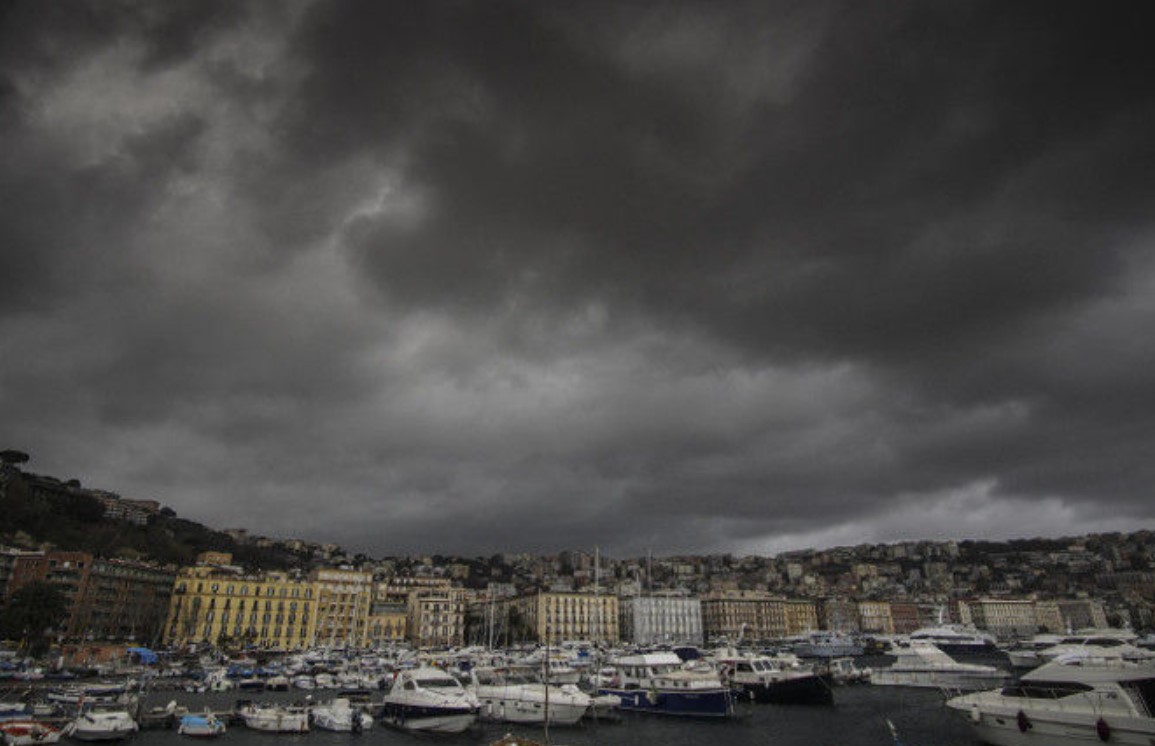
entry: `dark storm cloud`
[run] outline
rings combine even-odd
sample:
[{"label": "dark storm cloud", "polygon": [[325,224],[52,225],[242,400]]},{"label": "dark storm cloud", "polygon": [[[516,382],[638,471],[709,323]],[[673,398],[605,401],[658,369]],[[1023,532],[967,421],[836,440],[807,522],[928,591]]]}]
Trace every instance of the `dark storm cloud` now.
[{"label": "dark storm cloud", "polygon": [[15,3],[5,10],[0,76],[0,214],[0,396],[6,441],[33,452],[37,467],[130,494],[148,494],[208,523],[345,541],[369,551],[546,549],[597,544],[616,550],[745,550],[898,537],[1037,534],[1149,523],[1152,437],[1152,289],[1152,58],[1134,7],[1075,4],[617,4],[309,2],[305,3]]}]

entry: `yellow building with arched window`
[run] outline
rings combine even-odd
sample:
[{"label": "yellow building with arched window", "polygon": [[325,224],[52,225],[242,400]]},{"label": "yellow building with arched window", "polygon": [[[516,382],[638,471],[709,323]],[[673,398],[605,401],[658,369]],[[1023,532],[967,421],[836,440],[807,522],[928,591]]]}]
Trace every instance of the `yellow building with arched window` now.
[{"label": "yellow building with arched window", "polygon": [[202,565],[182,569],[175,582],[165,629],[165,643],[172,645],[207,644],[219,645],[228,643],[254,646],[272,650],[303,650],[313,644],[317,616],[314,586],[308,582],[290,579],[285,573],[245,575],[235,568]]}]

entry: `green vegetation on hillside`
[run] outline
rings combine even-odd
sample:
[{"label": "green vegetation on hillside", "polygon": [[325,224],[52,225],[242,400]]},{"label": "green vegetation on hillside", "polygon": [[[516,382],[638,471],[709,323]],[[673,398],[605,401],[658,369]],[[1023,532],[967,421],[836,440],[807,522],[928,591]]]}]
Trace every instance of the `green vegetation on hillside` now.
[{"label": "green vegetation on hillside", "polygon": [[98,500],[77,490],[44,496],[33,495],[28,476],[4,462],[0,476],[0,543],[30,549],[51,547],[59,550],[87,552],[100,557],[148,560],[164,564],[191,565],[198,553],[209,551],[230,552],[237,564],[253,569],[277,569],[304,568],[311,558],[282,547],[261,547],[236,542],[232,537],[198,523],[177,517],[171,509],[164,509],[144,526],[104,517],[104,508]]}]

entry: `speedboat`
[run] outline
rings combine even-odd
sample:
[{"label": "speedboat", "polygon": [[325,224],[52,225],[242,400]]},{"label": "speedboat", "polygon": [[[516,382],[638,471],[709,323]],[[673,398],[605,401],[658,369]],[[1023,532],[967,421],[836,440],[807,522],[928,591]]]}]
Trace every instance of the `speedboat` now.
[{"label": "speedboat", "polygon": [[1000,685],[1010,678],[1009,673],[994,666],[959,662],[950,657],[936,646],[926,642],[918,643],[912,642],[908,647],[894,649],[891,654],[898,658],[890,667],[872,669],[871,683],[876,685],[968,690],[978,690]]},{"label": "speedboat", "polygon": [[599,694],[616,696],[621,700],[620,709],[657,714],[708,718],[733,716],[733,708],[729,687],[723,683],[717,671],[703,660],[683,664],[679,656],[669,651],[623,656],[612,661],[616,672],[614,680],[599,690]]},{"label": "speedboat", "polygon": [[732,648],[724,648],[713,655],[724,680],[728,682],[736,698],[760,703],[817,704],[833,704],[833,695],[829,682],[808,667],[785,665],[781,659],[763,655],[743,654]]},{"label": "speedboat", "polygon": [[390,725],[410,731],[453,734],[462,732],[471,726],[477,718],[480,706],[476,697],[465,689],[459,681],[444,670],[430,666],[422,666],[415,669],[408,669],[398,672],[390,689],[383,698],[380,720]]},{"label": "speedboat", "polygon": [[65,727],[65,732],[74,739],[84,741],[113,741],[123,739],[137,732],[140,727],[125,708],[109,705],[98,704],[86,707],[70,722]]},{"label": "speedboat", "polygon": [[301,733],[309,731],[309,720],[307,711],[304,707],[282,705],[270,703],[258,703],[243,701],[238,703],[237,713],[248,728],[262,732],[285,733]]},{"label": "speedboat", "polygon": [[349,699],[344,697],[340,697],[327,702],[313,706],[311,710],[314,725],[318,728],[331,731],[359,733],[372,727],[374,721],[372,717],[359,709],[353,707]]},{"label": "speedboat", "polygon": [[36,746],[40,744],[53,744],[59,741],[62,735],[62,730],[35,720],[7,720],[0,723],[0,735],[5,746]]},{"label": "speedboat", "polygon": [[979,739],[995,746],[1021,746],[1025,744],[1046,744],[1050,746],[1072,746],[1100,741],[1124,744],[1155,744],[1155,662],[1138,663],[1114,659],[1083,658],[1048,663],[1022,676],[1019,685],[968,694],[947,700],[947,706],[967,718]]},{"label": "speedboat", "polygon": [[202,714],[186,714],[181,717],[177,730],[179,735],[201,738],[210,738],[222,735],[226,732],[226,723],[218,718],[211,712],[207,711]]},{"label": "speedboat", "polygon": [[481,706],[480,716],[485,719],[500,722],[531,724],[548,723],[560,725],[571,725],[579,722],[589,709],[592,702],[590,697],[572,684],[557,686],[537,681],[527,669],[507,668],[481,668],[471,670],[467,687],[477,698]]}]

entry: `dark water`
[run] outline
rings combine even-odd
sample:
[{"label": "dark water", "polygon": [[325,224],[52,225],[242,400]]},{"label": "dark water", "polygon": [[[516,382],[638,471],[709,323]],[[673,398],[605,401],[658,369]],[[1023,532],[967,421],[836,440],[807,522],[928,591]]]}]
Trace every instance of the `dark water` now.
[{"label": "dark water", "polygon": [[[964,722],[945,708],[939,691],[863,685],[836,688],[834,706],[766,705],[739,704],[735,719],[719,722],[693,720],[627,713],[619,721],[550,728],[550,743],[562,746],[631,746],[644,743],[671,746],[888,746],[894,743],[885,720],[892,720],[904,746],[973,746],[977,743]],[[318,731],[297,735],[278,735],[253,732],[237,724],[215,743],[230,746],[267,746],[284,743],[296,746],[399,746],[434,743],[449,746],[485,746],[508,732],[544,741],[542,730],[501,724],[480,723],[459,736],[416,735],[379,726],[359,735]],[[194,710],[208,706],[225,711],[238,699],[236,693],[195,695],[178,692],[166,694],[153,693],[148,704],[163,704],[171,699]],[[170,746],[193,741],[164,730],[145,730],[133,738],[131,746]],[[258,695],[251,699],[301,700],[301,692]],[[318,701],[328,696],[323,692],[314,694]]]}]

